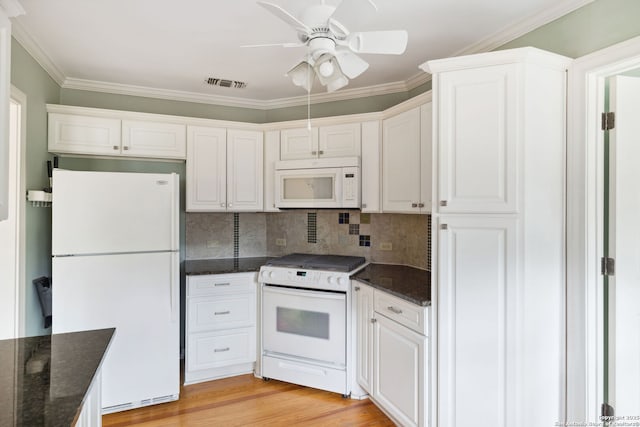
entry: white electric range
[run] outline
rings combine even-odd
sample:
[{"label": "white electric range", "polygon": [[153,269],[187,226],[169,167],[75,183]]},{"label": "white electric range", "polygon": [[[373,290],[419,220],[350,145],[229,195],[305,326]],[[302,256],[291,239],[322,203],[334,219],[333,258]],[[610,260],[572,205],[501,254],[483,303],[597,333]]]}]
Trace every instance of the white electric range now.
[{"label": "white electric range", "polygon": [[266,379],[275,379],[334,392],[349,396],[356,385],[354,379],[354,354],[352,342],[350,276],[365,266],[365,258],[353,256],[301,254],[295,253],[271,260],[260,269],[259,279],[261,286],[261,334],[259,375]]}]

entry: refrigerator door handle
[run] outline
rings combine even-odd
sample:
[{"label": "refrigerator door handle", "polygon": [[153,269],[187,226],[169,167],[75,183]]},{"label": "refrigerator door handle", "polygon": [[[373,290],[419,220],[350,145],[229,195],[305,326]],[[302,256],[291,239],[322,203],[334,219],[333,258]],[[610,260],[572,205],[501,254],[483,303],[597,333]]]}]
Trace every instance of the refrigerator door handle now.
[{"label": "refrigerator door handle", "polygon": [[175,252],[172,256],[171,269],[171,276],[169,294],[170,292],[169,299],[170,303],[171,319],[172,322],[178,322],[179,312],[178,302],[179,300],[179,282],[180,284],[179,276],[180,278],[179,269],[179,252]]}]

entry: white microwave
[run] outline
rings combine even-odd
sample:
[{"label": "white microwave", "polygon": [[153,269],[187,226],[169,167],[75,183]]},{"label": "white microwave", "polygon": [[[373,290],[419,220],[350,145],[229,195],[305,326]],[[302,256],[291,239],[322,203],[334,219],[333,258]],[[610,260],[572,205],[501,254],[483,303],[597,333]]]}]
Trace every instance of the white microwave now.
[{"label": "white microwave", "polygon": [[331,158],[281,161],[275,163],[275,207],[283,208],[360,208],[360,161],[358,157],[350,157],[346,158]]}]

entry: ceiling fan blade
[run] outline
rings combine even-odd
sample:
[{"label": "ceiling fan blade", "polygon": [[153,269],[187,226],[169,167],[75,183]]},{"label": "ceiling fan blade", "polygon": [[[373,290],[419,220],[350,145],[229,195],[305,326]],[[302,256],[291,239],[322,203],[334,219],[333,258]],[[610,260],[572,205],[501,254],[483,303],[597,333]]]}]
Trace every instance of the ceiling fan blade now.
[{"label": "ceiling fan blade", "polygon": [[405,51],[408,39],[408,33],[404,30],[394,30],[390,31],[382,31],[360,32],[352,33],[349,37],[347,43],[350,49],[357,53],[388,54],[401,54]]},{"label": "ceiling fan blade", "polygon": [[349,50],[338,50],[335,56],[338,63],[342,71],[349,79],[353,79],[361,74],[369,67],[368,63]]},{"label": "ceiling fan blade", "polygon": [[257,1],[257,3],[288,24],[300,33],[309,34],[311,33],[311,29],[305,24],[285,10],[279,6],[268,2],[261,1]]},{"label": "ceiling fan blade", "polygon": [[307,45],[303,43],[274,43],[272,44],[263,44],[243,45],[239,47],[243,48],[247,48],[266,47],[281,47],[288,48],[303,47]]},{"label": "ceiling fan blade", "polygon": [[333,12],[330,19],[341,22],[354,23],[353,21],[357,19],[366,19],[370,17],[364,16],[370,13],[375,14],[378,10],[378,6],[371,0],[342,0]]}]

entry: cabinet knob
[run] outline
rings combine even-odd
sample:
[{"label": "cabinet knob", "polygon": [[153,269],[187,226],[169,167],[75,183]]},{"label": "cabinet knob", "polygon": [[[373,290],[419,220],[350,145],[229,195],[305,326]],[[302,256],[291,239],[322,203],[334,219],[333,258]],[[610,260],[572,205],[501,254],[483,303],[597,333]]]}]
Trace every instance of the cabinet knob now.
[{"label": "cabinet knob", "polygon": [[129,148],[128,146],[124,146],[123,149],[124,150],[126,151],[130,149]]},{"label": "cabinet knob", "polygon": [[228,207],[232,207],[232,204],[230,203],[229,202]]},{"label": "cabinet knob", "polygon": [[418,207],[422,208],[425,207],[425,204],[423,203],[420,203],[419,202]]},{"label": "cabinet knob", "polygon": [[113,148],[113,150],[119,150],[119,146],[114,145]]},{"label": "cabinet knob", "polygon": [[447,205],[447,201],[445,200],[441,200],[439,204],[441,205],[439,206],[446,207]]},{"label": "cabinet knob", "polygon": [[370,323],[376,323],[377,321],[377,319],[376,318],[372,318],[370,321],[372,322]]},{"label": "cabinet knob", "polygon": [[220,203],[221,208],[222,207],[225,207],[225,204],[224,203]]},{"label": "cabinet knob", "polygon": [[321,149],[318,153],[319,155],[323,155],[324,153],[323,149],[322,151]]},{"label": "cabinet knob", "polygon": [[411,207],[415,208],[418,207],[418,204],[416,203],[413,203],[412,202]]},{"label": "cabinet knob", "polygon": [[359,291],[360,291],[360,287],[359,286],[355,286],[354,289],[356,292]]},{"label": "cabinet knob", "polygon": [[446,224],[441,224],[440,227],[441,230],[448,230],[448,225]]}]

